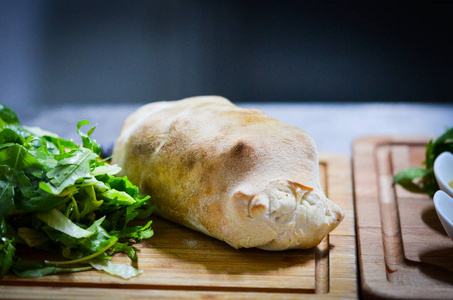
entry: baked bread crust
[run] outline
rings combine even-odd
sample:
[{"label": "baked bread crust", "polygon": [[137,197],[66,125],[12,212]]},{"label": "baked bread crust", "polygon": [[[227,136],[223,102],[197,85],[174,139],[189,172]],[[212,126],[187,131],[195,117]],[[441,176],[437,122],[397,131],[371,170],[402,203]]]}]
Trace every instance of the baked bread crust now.
[{"label": "baked bread crust", "polygon": [[174,101],[150,103],[140,108],[126,119],[113,150],[113,162],[122,168],[120,175],[126,175],[145,194],[150,194],[158,215],[221,240],[236,248],[247,247],[256,247],[267,250],[282,250],[294,248],[309,248],[318,244],[344,217],[343,211],[335,204],[326,198],[320,186],[317,150],[311,137],[302,130],[266,116],[260,110],[240,108],[224,98],[216,96],[203,96]]}]

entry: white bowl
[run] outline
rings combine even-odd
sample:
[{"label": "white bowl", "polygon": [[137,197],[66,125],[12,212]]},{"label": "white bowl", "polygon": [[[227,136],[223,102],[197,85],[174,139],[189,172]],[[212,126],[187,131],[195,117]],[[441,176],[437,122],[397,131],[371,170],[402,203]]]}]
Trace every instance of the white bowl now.
[{"label": "white bowl", "polygon": [[451,197],[441,190],[440,190],[435,193],[433,199],[434,205],[438,216],[443,226],[449,237],[453,240],[453,198]]},{"label": "white bowl", "polygon": [[451,197],[453,197],[453,188],[449,186],[449,182],[453,181],[453,154],[447,151],[440,154],[436,159],[434,163],[434,173],[438,184],[441,190],[442,190],[446,193]]}]

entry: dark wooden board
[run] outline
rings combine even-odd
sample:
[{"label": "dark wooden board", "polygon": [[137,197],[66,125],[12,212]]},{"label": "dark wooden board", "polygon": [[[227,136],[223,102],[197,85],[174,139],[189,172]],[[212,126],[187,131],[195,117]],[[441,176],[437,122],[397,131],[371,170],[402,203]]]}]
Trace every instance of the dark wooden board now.
[{"label": "dark wooden board", "polygon": [[453,299],[453,242],[448,238],[437,217],[431,198],[427,195],[408,192],[401,187],[393,185],[393,176],[399,171],[407,167],[420,166],[424,160],[425,148],[428,138],[422,137],[371,137],[358,140],[353,145],[353,161],[354,187],[358,244],[358,256],[362,294],[366,298],[399,299]]}]

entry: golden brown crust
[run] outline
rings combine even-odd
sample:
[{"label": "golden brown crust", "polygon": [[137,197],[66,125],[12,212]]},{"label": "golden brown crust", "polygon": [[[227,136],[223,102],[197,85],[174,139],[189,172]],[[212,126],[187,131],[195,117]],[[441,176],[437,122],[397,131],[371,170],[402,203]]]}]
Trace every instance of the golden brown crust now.
[{"label": "golden brown crust", "polygon": [[178,101],[153,103],[142,107],[125,121],[120,135],[114,148],[113,161],[123,167],[122,175],[127,175],[132,182],[138,185],[142,192],[150,194],[157,207],[156,213],[164,217],[227,242],[234,247],[258,247],[269,250],[281,250],[289,248],[308,248],[314,246],[330,231],[337,226],[343,217],[341,209],[325,197],[319,185],[318,160],[315,146],[308,134],[301,130],[266,116],[259,110],[239,108],[224,98],[212,96],[190,98]]}]

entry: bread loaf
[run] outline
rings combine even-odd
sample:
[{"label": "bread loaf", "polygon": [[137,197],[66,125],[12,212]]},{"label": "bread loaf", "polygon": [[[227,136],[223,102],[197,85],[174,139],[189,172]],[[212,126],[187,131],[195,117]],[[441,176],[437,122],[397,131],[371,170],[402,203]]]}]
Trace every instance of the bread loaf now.
[{"label": "bread loaf", "polygon": [[267,250],[283,250],[293,248],[309,248],[318,244],[344,217],[343,211],[335,204],[326,198],[320,186],[317,150],[311,137],[302,130],[266,116],[260,110],[240,108],[224,98],[216,96],[204,96],[175,101],[151,103],[140,108],[125,120],[113,151],[113,161],[123,169],[120,175],[126,175],[145,194],[149,194],[156,207],[156,214],[173,221],[221,240],[236,248],[247,247],[256,247]]}]

